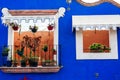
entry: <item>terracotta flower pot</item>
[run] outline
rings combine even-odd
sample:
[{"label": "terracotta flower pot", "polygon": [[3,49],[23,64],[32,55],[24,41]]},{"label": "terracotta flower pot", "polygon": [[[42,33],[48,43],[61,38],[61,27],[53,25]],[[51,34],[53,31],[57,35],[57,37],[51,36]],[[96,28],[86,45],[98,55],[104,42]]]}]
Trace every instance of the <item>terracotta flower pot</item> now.
[{"label": "terracotta flower pot", "polygon": [[47,30],[53,30],[53,26],[51,25],[50,24],[47,28],[49,29]]},{"label": "terracotta flower pot", "polygon": [[34,33],[38,32],[37,31],[37,29],[34,28],[30,30],[33,32]]},{"label": "terracotta flower pot", "polygon": [[18,26],[13,26],[13,28],[12,26],[13,30],[17,31],[19,28]]}]

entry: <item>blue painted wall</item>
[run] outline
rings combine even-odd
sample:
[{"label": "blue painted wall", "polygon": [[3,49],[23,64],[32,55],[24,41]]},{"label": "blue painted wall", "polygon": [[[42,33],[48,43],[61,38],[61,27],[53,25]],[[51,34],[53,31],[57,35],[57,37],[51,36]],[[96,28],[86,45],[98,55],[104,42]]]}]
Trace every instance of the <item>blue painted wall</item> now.
[{"label": "blue painted wall", "polygon": [[[120,8],[117,7],[109,3],[103,3],[103,4],[92,7],[86,7],[76,2],[76,0],[73,0],[72,4],[69,6],[71,6],[71,10],[70,11],[66,11],[64,18],[60,18],[59,23],[59,44],[63,45],[62,46],[62,65],[64,66],[58,73],[42,74],[12,74],[2,73],[4,72],[0,71],[0,80],[20,80],[25,76],[29,78],[29,80],[120,80],[120,59],[116,60],[76,60],[75,41],[75,34],[76,33],[72,32],[72,15],[91,15],[114,14],[119,14],[120,12]],[[0,10],[4,7],[6,7],[10,9],[50,9],[57,9],[62,6],[63,7],[67,8],[66,0],[0,0]],[[0,41],[0,45],[8,44],[7,43],[7,27],[4,27],[1,23],[0,25],[0,35],[1,33]],[[118,39],[120,38],[120,29],[118,29]],[[95,73],[99,73],[99,77],[97,78],[95,77]],[[120,41],[118,40],[118,50],[120,46]],[[0,16],[2,16],[1,12],[0,11]],[[119,49],[119,53],[120,55],[120,51]]]}]

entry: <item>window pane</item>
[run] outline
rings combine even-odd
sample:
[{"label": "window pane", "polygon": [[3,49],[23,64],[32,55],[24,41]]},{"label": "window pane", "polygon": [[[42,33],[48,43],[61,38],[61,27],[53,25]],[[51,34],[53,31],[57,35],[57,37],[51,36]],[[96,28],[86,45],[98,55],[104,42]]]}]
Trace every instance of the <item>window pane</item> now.
[{"label": "window pane", "polygon": [[[111,47],[109,45],[109,31],[107,30],[87,30],[83,31],[83,52],[91,52],[90,47],[92,44],[99,44],[103,46],[106,46],[107,48]],[[108,52],[110,51],[106,51],[104,52]],[[103,52],[105,51],[100,51]]]},{"label": "window pane", "polygon": [[[17,50],[21,50],[22,46],[23,45],[27,43],[25,43],[25,39],[24,37],[28,36],[26,37],[31,38],[26,40],[31,40],[29,44],[28,45],[28,46],[25,45],[24,49],[24,53],[23,53],[25,57],[29,57],[28,58],[32,56],[36,56],[39,57],[39,65],[41,65],[43,60],[45,61],[46,60],[51,60],[52,62],[53,58],[53,55],[52,50],[54,46],[53,43],[54,43],[53,39],[54,41],[54,31],[37,31],[34,35],[32,32],[24,31],[26,32],[22,32],[19,36],[19,33],[18,32],[14,32],[14,56],[13,54],[14,59],[16,59],[19,63],[22,58],[22,57],[19,56],[16,52]],[[45,46],[46,44],[48,47],[48,51],[45,53],[42,48]],[[41,38],[38,38],[39,37]]]}]

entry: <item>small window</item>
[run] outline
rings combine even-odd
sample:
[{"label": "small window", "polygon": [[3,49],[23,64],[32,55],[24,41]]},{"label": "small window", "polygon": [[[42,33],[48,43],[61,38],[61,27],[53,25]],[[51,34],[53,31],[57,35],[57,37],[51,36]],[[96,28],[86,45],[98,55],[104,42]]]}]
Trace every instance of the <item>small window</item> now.
[{"label": "small window", "polygon": [[[102,31],[104,30],[98,31],[96,31],[96,33],[93,31],[88,31],[78,30],[80,31],[76,31],[76,52],[77,56],[76,54],[77,59],[118,59],[118,55],[117,44],[117,32],[116,30]],[[91,52],[90,47],[92,45],[96,45],[107,46],[105,47],[109,49],[104,51],[98,50],[100,51],[92,50]],[[97,36],[92,36],[95,35]],[[104,36],[103,34],[104,32]],[[91,34],[93,35],[90,35]]]},{"label": "small window", "polygon": [[102,53],[106,53],[110,52],[109,37],[109,30],[86,30],[84,31],[83,32],[83,52],[86,53],[94,53],[92,52],[96,53],[97,52]]},{"label": "small window", "polygon": [[[49,65],[54,66],[58,65],[57,64],[56,60],[55,58],[57,57],[53,57],[58,53],[53,53],[53,50],[57,50],[58,45],[55,45],[54,42],[54,30],[49,31],[47,28],[48,27],[43,26],[46,28],[44,30],[40,30],[41,28],[41,27],[36,25],[36,27],[37,27],[40,29],[35,32],[33,32],[28,28],[30,27],[26,27],[26,29],[23,29],[26,31],[22,31],[20,34],[18,31],[14,31],[14,46],[13,53],[14,53],[12,57],[13,57],[13,59],[17,61],[18,63],[19,61],[18,66],[22,66],[19,64],[20,62],[23,58],[22,56],[24,56],[24,58],[29,58],[34,57],[38,58],[38,62],[37,66],[47,66],[47,65],[42,63],[49,61],[48,62],[52,64],[48,64],[49,67]],[[33,66],[35,65],[30,65],[30,61],[28,65]],[[22,52],[23,50],[23,53],[20,54],[20,52]]]},{"label": "small window", "polygon": [[72,15],[72,22],[73,32],[74,30],[76,31],[75,35],[76,41],[76,58],[77,60],[86,59],[118,59],[118,50],[117,33],[117,27],[119,27],[120,26],[118,20],[119,22],[120,16],[120,15],[81,15],[83,16],[78,15],[74,15],[73,17]]}]

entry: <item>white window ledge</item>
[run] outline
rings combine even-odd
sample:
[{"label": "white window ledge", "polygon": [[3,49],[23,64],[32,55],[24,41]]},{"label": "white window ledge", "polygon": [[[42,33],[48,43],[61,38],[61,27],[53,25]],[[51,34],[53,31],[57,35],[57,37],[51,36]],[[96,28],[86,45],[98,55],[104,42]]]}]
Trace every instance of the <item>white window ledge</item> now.
[{"label": "white window ledge", "polygon": [[6,73],[52,73],[57,72],[62,68],[58,66],[54,66],[56,67],[0,67],[1,70]]}]

